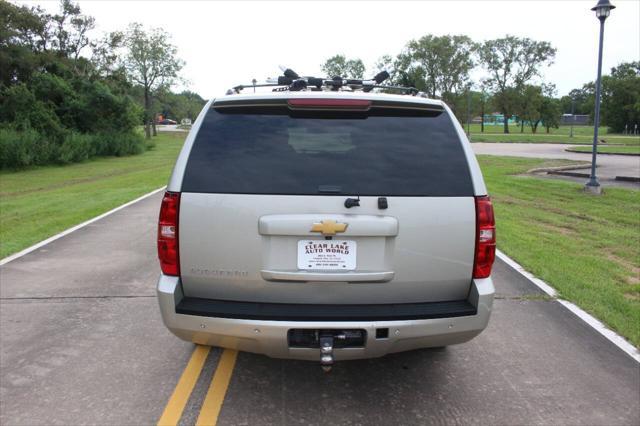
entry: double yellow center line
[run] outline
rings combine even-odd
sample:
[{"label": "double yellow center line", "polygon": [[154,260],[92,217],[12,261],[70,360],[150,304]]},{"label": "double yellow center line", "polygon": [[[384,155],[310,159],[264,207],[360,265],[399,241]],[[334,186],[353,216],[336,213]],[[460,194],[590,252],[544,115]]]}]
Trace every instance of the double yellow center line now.
[{"label": "double yellow center line", "polygon": [[[194,351],[167,404],[157,426],[164,426],[177,425],[210,352],[211,347],[198,345]],[[236,362],[238,351],[224,348],[206,395],[196,423],[197,426],[216,425],[218,417],[232,374]]]}]

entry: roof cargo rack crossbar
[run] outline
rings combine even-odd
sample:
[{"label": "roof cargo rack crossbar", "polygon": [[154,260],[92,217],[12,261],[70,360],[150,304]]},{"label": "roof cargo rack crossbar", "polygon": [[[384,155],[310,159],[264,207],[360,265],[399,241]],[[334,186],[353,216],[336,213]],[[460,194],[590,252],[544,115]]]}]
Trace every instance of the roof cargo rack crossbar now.
[{"label": "roof cargo rack crossbar", "polygon": [[229,90],[226,94],[240,93],[242,90],[250,88],[273,87],[273,91],[295,91],[310,90],[314,91],[326,89],[333,91],[337,91],[346,87],[353,91],[358,90],[365,92],[369,92],[374,89],[379,89],[401,93],[415,96],[421,93],[414,87],[387,85],[380,84],[390,77],[388,71],[382,71],[371,79],[349,79],[337,76],[330,79],[320,78],[309,76],[300,77],[297,73],[289,69],[284,69],[284,75],[277,78],[277,82],[272,82],[256,84],[254,79],[253,84],[244,84],[238,85]]}]

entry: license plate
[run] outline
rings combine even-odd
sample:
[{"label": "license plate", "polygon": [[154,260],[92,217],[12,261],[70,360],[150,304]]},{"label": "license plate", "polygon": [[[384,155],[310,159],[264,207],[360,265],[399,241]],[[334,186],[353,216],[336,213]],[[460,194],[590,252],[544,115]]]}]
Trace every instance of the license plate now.
[{"label": "license plate", "polygon": [[356,270],[356,250],[357,246],[355,241],[347,240],[298,240],[298,247],[297,265],[299,270]]}]

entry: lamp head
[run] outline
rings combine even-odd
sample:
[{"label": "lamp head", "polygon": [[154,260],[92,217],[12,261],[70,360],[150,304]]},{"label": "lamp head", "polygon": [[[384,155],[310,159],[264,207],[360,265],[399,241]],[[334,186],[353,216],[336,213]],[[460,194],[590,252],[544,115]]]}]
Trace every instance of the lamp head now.
[{"label": "lamp head", "polygon": [[597,4],[591,10],[595,12],[597,19],[604,20],[610,15],[610,11],[617,6],[612,5],[609,0],[599,0]]}]

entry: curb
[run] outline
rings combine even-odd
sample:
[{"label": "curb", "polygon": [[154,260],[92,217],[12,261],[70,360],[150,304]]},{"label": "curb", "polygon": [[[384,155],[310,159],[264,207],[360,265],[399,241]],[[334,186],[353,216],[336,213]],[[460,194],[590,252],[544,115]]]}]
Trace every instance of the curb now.
[{"label": "curb", "polygon": [[637,362],[640,363],[640,351],[623,337],[611,330],[599,320],[576,305],[558,297],[558,291],[545,282],[524,269],[523,267],[500,250],[496,250],[496,256],[506,263],[510,267],[540,289],[546,294],[554,299],[581,319],[596,331],[626,353]]},{"label": "curb", "polygon": [[586,178],[590,177],[590,173],[585,173],[566,171],[549,171],[548,174],[552,175],[556,175],[573,177],[577,177]]},{"label": "curb", "polygon": [[615,180],[619,181],[632,182],[636,183],[640,183],[640,177],[622,176],[617,176],[616,175]]},{"label": "curb", "polygon": [[[528,174],[539,173],[546,173],[552,175],[556,175],[573,177],[588,178],[590,177],[590,173],[575,172],[571,170],[576,170],[589,169],[591,165],[587,164],[588,165],[578,165],[564,166],[541,168],[535,168],[527,171]],[[640,177],[628,176],[616,176],[613,180],[620,181],[636,183],[640,183]]]},{"label": "curb", "polygon": [[541,172],[551,173],[565,171],[576,170],[587,169],[591,167],[590,163],[582,164],[562,166],[548,167],[536,168],[528,170],[526,173],[543,173]]},{"label": "curb", "polygon": [[[582,173],[578,172],[566,171],[558,170],[560,171],[548,171],[547,174],[573,177],[588,178],[590,177],[590,173]],[[636,183],[640,183],[640,177],[626,176],[617,176],[612,180],[618,181]]]},{"label": "curb", "polygon": [[[632,156],[640,156],[640,154],[632,153],[623,153],[603,152],[599,152],[596,154],[601,155],[611,155]],[[573,153],[586,154],[590,155],[593,153],[589,151],[582,151],[574,150],[570,148],[568,148],[563,151]]]}]

